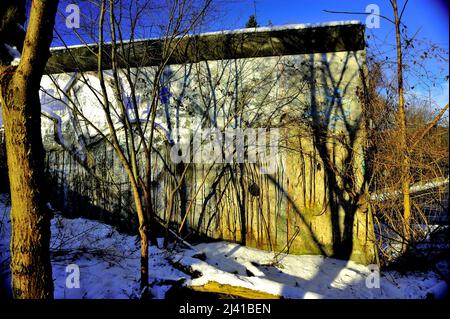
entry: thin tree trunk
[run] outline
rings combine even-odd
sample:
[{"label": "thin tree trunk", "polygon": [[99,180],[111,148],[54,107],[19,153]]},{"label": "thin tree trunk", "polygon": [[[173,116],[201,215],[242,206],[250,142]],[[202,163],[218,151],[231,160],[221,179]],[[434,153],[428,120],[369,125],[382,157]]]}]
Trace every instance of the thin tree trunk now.
[{"label": "thin tree trunk", "polygon": [[[126,157],[120,145],[118,135],[111,116],[110,104],[108,97],[103,71],[103,54],[104,34],[103,29],[106,10],[106,0],[102,0],[100,7],[99,28],[99,51],[97,63],[98,65],[98,75],[103,97],[103,107],[110,134],[112,138],[112,144],[130,180],[139,224],[139,232],[141,247],[141,263],[140,274],[141,272],[140,285],[141,291],[144,297],[148,293],[147,289],[148,285],[148,229],[140,192],[139,183],[137,173],[133,168],[136,167],[136,160],[133,156],[129,161]],[[113,69],[115,69],[115,65],[113,63]],[[110,7],[111,11],[112,13],[112,7]]]},{"label": "thin tree trunk", "polygon": [[399,105],[398,109],[397,118],[400,136],[400,147],[402,155],[402,162],[401,166],[402,178],[403,208],[404,230],[404,240],[402,250],[404,252],[406,251],[410,240],[411,207],[410,192],[410,159],[408,153],[406,120],[404,94],[403,81],[403,68],[400,23],[398,12],[397,1],[393,0],[392,4],[394,12],[396,35],[397,59],[397,70],[398,92]]},{"label": "thin tree trunk", "polygon": [[4,125],[12,205],[11,212],[11,240],[10,244],[11,256],[12,288],[14,298],[53,298],[53,284],[49,250],[50,230],[50,216],[46,213],[44,188],[44,151],[41,138],[41,125],[39,91],[40,82],[49,54],[49,47],[52,40],[52,33],[58,1],[33,1],[26,35],[23,47],[21,60],[18,66],[0,66],[0,93]]},{"label": "thin tree trunk", "polygon": [[148,282],[148,276],[149,270],[148,263],[149,259],[148,254],[148,231],[147,222],[144,214],[144,210],[141,198],[137,184],[132,183],[133,193],[134,200],[137,212],[139,223],[139,232],[141,248],[141,266],[140,271],[141,275],[140,282],[140,288],[142,293],[143,291],[145,296],[148,292],[147,290]]}]

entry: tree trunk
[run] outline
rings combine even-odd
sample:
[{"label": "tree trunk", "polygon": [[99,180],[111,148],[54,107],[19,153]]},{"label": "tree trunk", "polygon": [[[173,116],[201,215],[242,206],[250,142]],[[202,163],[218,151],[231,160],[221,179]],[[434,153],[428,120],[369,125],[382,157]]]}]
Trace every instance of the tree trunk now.
[{"label": "tree trunk", "polygon": [[403,79],[402,48],[400,26],[400,19],[398,14],[397,1],[393,0],[392,4],[394,12],[396,35],[397,61],[397,70],[398,92],[399,105],[398,109],[397,118],[400,136],[400,147],[402,155],[402,162],[401,166],[402,178],[403,209],[404,231],[404,238],[402,250],[404,252],[406,251],[410,240],[411,207],[410,194],[410,161],[408,152],[406,120],[404,96]]},{"label": "tree trunk", "polygon": [[147,290],[148,286],[148,275],[149,271],[148,262],[149,261],[148,254],[148,230],[147,221],[146,217],[144,213],[144,209],[138,187],[135,183],[132,182],[133,196],[137,212],[138,219],[139,223],[139,232],[141,248],[141,263],[140,272],[141,276],[140,281],[140,289],[143,296],[146,296],[148,292]]},{"label": "tree trunk", "polygon": [[39,91],[40,82],[49,54],[49,47],[52,40],[52,33],[58,1],[33,1],[27,31],[23,45],[21,61],[18,66],[4,66],[6,61],[0,61],[0,80],[2,113],[4,122],[7,157],[12,205],[11,212],[11,240],[10,244],[11,256],[12,287],[14,298],[53,298],[53,284],[49,250],[50,230],[50,216],[46,212],[45,204],[44,165],[44,154],[40,129],[41,125]]},{"label": "tree trunk", "polygon": [[[49,252],[50,228],[50,217],[45,212],[44,200],[42,192],[43,168],[43,150],[40,135],[40,111],[38,95],[37,91],[27,93],[22,83],[10,84],[6,90],[2,92],[3,113],[12,204],[11,213],[11,262],[13,297],[18,298],[51,298],[53,294],[53,285]],[[12,94],[15,90],[16,94]]]}]

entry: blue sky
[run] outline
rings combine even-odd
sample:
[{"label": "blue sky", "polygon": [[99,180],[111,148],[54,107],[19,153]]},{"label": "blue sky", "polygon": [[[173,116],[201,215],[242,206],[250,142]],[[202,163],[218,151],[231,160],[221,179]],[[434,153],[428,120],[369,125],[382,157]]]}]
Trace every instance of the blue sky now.
[{"label": "blue sky", "polygon": [[[333,0],[239,0],[232,0],[223,5],[223,17],[213,27],[217,29],[226,28],[238,28],[244,26],[250,14],[254,14],[256,7],[256,16],[260,25],[265,26],[270,19],[273,24],[310,23],[338,20],[356,20],[365,21],[365,16],[349,14],[333,14],[322,11],[324,10],[358,12],[364,12],[368,4],[377,4],[380,9],[380,14],[392,18],[393,15],[389,0],[347,0],[343,1]],[[420,30],[420,35],[444,46],[448,49],[449,26],[448,1],[440,0],[409,0],[403,18],[410,30]],[[386,34],[392,30],[392,25],[387,21],[382,20],[380,29],[378,30],[380,34]],[[397,5],[401,6],[405,1],[399,0]]]},{"label": "blue sky", "polygon": [[[215,10],[210,21],[205,27],[207,31],[242,28],[251,14],[255,14],[260,25],[265,27],[269,20],[275,25],[302,23],[311,23],[342,20],[359,20],[364,22],[366,17],[362,15],[346,14],[336,14],[324,12],[324,10],[364,12],[368,4],[375,4],[379,6],[381,14],[393,18],[392,11],[389,0],[347,0],[343,1],[337,0],[213,0],[213,6]],[[420,30],[419,35],[443,46],[448,49],[449,25],[448,0],[409,0],[403,19],[408,26],[410,31]],[[88,19],[94,17],[94,23],[98,14],[98,7],[86,0],[61,0],[60,5],[60,13],[67,15],[64,11],[67,4],[78,3],[80,7],[81,19]],[[387,35],[394,30],[392,24],[382,19],[380,28],[374,31],[380,35]],[[57,26],[60,31],[64,28],[62,18],[58,13],[57,18]],[[149,3],[156,6],[159,2],[164,4],[165,0],[155,0]],[[154,13],[149,13],[148,19],[154,21]],[[78,42],[75,37],[70,37],[69,43]],[[398,0],[399,8],[406,0]]]},{"label": "blue sky", "polygon": [[[211,27],[212,30],[242,28],[250,15],[255,14],[258,22],[261,26],[266,26],[269,20],[275,25],[299,23],[316,23],[339,20],[358,20],[365,23],[366,15],[328,13],[323,10],[353,12],[365,12],[368,4],[376,4],[379,8],[380,14],[393,19],[393,12],[389,0],[347,0],[343,1],[331,0],[232,0],[223,7],[222,14]],[[448,52],[449,48],[449,0],[409,0],[405,9],[402,20],[408,27],[408,34],[412,36],[417,33],[416,39],[425,40],[438,45]],[[432,95],[437,105],[445,105],[449,99],[449,86],[446,77],[449,73],[448,68],[448,62],[437,65],[431,60],[426,66],[436,77],[435,86],[423,83],[417,83],[422,81],[422,76],[410,80],[410,85],[415,87],[415,94],[422,96]],[[391,52],[385,54],[392,58],[394,54],[395,35],[393,24],[381,18],[379,28],[366,30],[366,34],[373,35],[382,52]],[[398,5],[400,9],[406,1],[398,0]],[[368,40],[369,47],[374,42]]]}]

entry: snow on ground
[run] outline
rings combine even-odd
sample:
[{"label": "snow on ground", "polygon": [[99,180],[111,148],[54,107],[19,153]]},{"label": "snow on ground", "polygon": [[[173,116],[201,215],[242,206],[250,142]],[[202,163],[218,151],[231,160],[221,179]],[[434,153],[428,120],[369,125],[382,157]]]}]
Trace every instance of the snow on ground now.
[{"label": "snow on ground", "polygon": [[[51,222],[51,231],[52,235],[50,244],[55,292],[55,298],[93,298],[97,299],[110,298],[139,298],[139,275],[140,263],[139,242],[137,236],[131,236],[120,233],[111,226],[99,222],[81,218],[73,219],[64,218],[57,212]],[[150,283],[154,284],[151,291],[155,298],[164,298],[165,293],[170,286],[163,283],[167,281],[176,281],[187,276],[171,267],[165,259],[167,253],[157,247],[151,246],[149,250]],[[10,284],[9,260],[9,236],[10,232],[9,207],[4,205],[7,196],[0,194],[0,285],[2,280]],[[66,266],[76,264],[80,271],[80,288],[66,288],[66,278],[73,272],[70,268],[66,273]]]},{"label": "snow on ground", "polygon": [[417,273],[403,276],[394,271],[381,272],[380,283],[380,288],[367,288],[366,283],[366,278],[369,284],[375,282],[370,280],[371,268],[351,262],[318,256],[279,255],[274,263],[274,254],[268,252],[241,246],[236,244],[223,242],[196,245],[196,249],[206,255],[205,261],[191,257],[199,252],[183,253],[178,255],[178,261],[183,264],[203,273],[202,277],[191,280],[186,284],[195,285],[202,285],[208,281],[215,281],[221,284],[228,284],[265,292],[275,295],[280,295],[286,298],[386,298],[426,298],[427,290],[443,282],[435,273]]},{"label": "snow on ground", "polygon": [[[243,287],[289,298],[424,298],[430,289],[442,291],[447,285],[436,274],[430,271],[426,273],[410,273],[404,276],[394,271],[382,272],[380,282],[380,288],[367,288],[366,281],[371,272],[368,267],[354,263],[318,256],[301,256],[281,254],[276,256],[270,252],[250,248],[227,242],[217,242],[196,245],[194,249],[178,249],[174,252],[168,252],[153,246],[150,247],[150,280],[155,298],[163,298],[173,282],[185,279],[184,285],[202,285],[209,281]],[[55,298],[139,298],[139,242],[137,237],[119,233],[112,227],[99,222],[80,218],[74,219],[67,219],[56,213],[51,226],[52,235],[51,242],[52,261],[55,290]],[[9,206],[5,205],[7,197],[0,194],[0,278],[10,283],[9,258]],[[80,270],[80,289],[66,287],[66,267],[71,264],[76,264]],[[201,277],[192,279],[186,274],[172,267],[166,259],[170,259],[202,273]]]}]

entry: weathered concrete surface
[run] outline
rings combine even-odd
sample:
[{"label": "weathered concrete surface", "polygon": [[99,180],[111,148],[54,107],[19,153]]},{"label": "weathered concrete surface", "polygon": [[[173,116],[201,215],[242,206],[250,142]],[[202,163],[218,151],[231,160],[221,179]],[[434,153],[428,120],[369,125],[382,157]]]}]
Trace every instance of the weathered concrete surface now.
[{"label": "weathered concrete surface", "polygon": [[[220,129],[238,126],[244,128],[278,128],[281,133],[278,152],[274,159],[277,168],[270,174],[261,174],[261,163],[251,164],[197,164],[190,166],[182,192],[178,194],[172,221],[179,225],[188,210],[186,222],[188,232],[197,232],[211,237],[241,242],[245,233],[246,245],[299,254],[320,254],[369,263],[374,263],[373,226],[370,210],[365,201],[364,162],[364,123],[362,103],[359,98],[363,85],[360,72],[365,72],[365,52],[363,44],[363,26],[351,24],[346,26],[261,33],[226,34],[225,38],[239,39],[246,49],[234,48],[226,53],[219,42],[220,53],[193,58],[188,54],[183,62],[194,62],[167,66],[161,84],[162,90],[157,118],[158,127],[155,146],[160,150],[172,169],[176,170],[167,153],[167,133],[175,139],[178,129],[215,126]],[[112,151],[73,110],[72,101],[60,96],[69,107],[51,98],[43,101],[43,109],[60,117],[60,135],[54,120],[45,119],[44,133],[48,155],[48,166],[65,208],[74,211],[101,208],[101,217],[123,223],[132,218],[133,212],[129,186],[120,164]],[[43,79],[42,86],[51,95],[59,95],[51,78],[74,98],[77,110],[102,129],[106,127],[95,91],[86,87],[86,80],[99,91],[95,73],[86,72],[74,78],[73,73],[52,75]],[[162,218],[166,218],[167,194],[175,182],[156,154],[153,180],[155,207]],[[145,119],[148,112],[148,91],[155,68],[148,62],[139,69],[137,92],[140,98],[140,118]],[[62,51],[55,55],[47,70],[56,72],[55,65],[61,60]],[[65,151],[54,141],[59,135],[64,138]],[[208,43],[217,43],[218,34],[202,39]],[[73,71],[73,64],[63,62],[64,70]],[[76,161],[68,153],[85,155]],[[111,104],[116,103],[109,87]],[[253,41],[262,41],[259,48]],[[242,228],[243,215],[247,226]],[[92,206],[82,206],[86,200]]]}]

